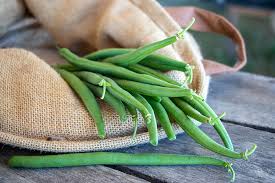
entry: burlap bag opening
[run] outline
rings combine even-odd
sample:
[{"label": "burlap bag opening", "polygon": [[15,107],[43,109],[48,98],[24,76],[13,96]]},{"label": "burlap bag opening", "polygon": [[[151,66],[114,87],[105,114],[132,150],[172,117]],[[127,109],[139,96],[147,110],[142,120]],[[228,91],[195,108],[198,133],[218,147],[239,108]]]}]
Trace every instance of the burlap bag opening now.
[{"label": "burlap bag opening", "polygon": [[[73,152],[105,150],[131,146],[149,142],[149,137],[144,123],[140,115],[137,138],[133,139],[132,134],[133,125],[130,116],[124,124],[120,123],[118,115],[107,105],[99,100],[106,125],[107,139],[98,140],[95,124],[88,114],[82,103],[63,79],[51,68],[49,64],[60,63],[65,61],[57,55],[54,49],[31,49],[31,51],[15,48],[9,49],[0,49],[0,96],[0,142],[16,146],[37,150],[55,152]],[[59,45],[70,48],[80,54],[99,49],[110,47],[131,47],[135,48],[167,37],[177,32],[181,28],[156,1],[150,0],[146,1],[138,0],[115,0],[73,1],[57,0],[50,3],[43,1],[38,3],[34,0],[26,0],[26,4],[32,13],[52,36]],[[202,61],[202,57],[198,46],[191,34],[187,33],[185,39],[173,45],[160,50],[159,53],[181,60],[185,60],[195,66],[193,83],[189,86],[204,97],[206,97],[209,83],[209,76],[206,76]],[[185,77],[181,72],[168,72],[169,75],[178,81],[183,81]],[[159,127],[159,139],[166,137],[164,131]],[[176,133],[182,132],[178,126],[174,125]],[[190,14],[190,10],[185,12]]]}]

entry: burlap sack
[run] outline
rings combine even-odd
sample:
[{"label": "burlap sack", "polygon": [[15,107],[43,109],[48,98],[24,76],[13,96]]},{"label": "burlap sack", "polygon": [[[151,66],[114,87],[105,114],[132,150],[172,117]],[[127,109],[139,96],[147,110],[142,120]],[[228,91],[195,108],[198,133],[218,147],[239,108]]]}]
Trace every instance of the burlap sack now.
[{"label": "burlap sack", "polygon": [[[121,124],[118,117],[112,109],[104,103],[100,102],[106,125],[107,138],[103,140],[98,139],[95,124],[78,98],[66,83],[47,63],[61,63],[62,59],[57,55],[55,50],[29,50],[15,49],[0,49],[0,103],[0,142],[21,147],[38,150],[56,152],[73,152],[105,150],[126,147],[149,142],[149,137],[144,123],[140,115],[139,120],[138,134],[135,140],[131,138],[133,125],[130,116],[125,124]],[[165,38],[177,32],[181,28],[156,1],[150,0],[146,1],[138,0],[96,0],[92,1],[86,0],[79,1],[69,0],[44,1],[26,0],[27,5],[34,15],[50,33],[58,44],[64,47],[69,47],[80,54],[94,50],[109,47],[136,47]],[[202,61],[202,57],[198,46],[192,36],[187,32],[185,39],[169,47],[162,49],[159,53],[181,60],[185,60],[195,66],[194,73],[194,81],[190,87],[206,98],[210,76],[206,76]],[[178,72],[167,73],[179,81],[183,81],[184,75]],[[166,137],[164,131],[159,127],[159,139]],[[176,133],[182,132],[178,126],[174,125]]]}]

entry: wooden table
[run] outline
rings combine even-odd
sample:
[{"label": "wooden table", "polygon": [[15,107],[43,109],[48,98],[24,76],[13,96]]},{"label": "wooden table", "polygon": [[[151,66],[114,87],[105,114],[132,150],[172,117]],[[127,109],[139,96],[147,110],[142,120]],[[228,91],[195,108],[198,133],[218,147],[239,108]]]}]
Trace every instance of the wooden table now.
[{"label": "wooden table", "polygon": [[[258,149],[248,161],[234,160],[234,166],[237,175],[236,182],[275,182],[275,78],[271,78],[240,72],[239,73],[214,76],[211,81],[208,101],[218,114],[226,110],[227,114],[223,121],[231,136],[237,150],[242,150],[249,147],[254,143],[258,144]],[[47,169],[40,170],[20,169],[11,169],[7,167],[6,161],[11,155],[22,154],[39,154],[40,152],[29,151],[24,149],[14,148],[7,145],[1,145],[0,166],[0,182],[16,183],[35,182],[64,182],[68,183],[77,182],[173,182],[229,182],[230,178],[225,169],[219,167],[209,166],[170,166],[156,167],[144,166],[140,167],[136,166],[96,166],[69,168]],[[210,155],[218,158],[218,156],[202,148],[198,145],[190,138],[184,134],[180,134],[175,141],[171,142],[165,139],[160,141],[159,146],[154,147],[149,144],[118,150],[122,152],[151,152],[172,153],[193,154]],[[206,125],[202,125],[201,128],[211,135],[218,139],[212,128]]]}]

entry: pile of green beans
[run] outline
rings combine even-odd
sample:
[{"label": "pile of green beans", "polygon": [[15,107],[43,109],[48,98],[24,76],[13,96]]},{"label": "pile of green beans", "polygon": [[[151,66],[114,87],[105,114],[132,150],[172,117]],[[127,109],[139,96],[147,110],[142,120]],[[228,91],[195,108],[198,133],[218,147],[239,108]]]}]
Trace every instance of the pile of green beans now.
[{"label": "pile of green beans", "polygon": [[[132,118],[134,128],[133,131],[133,139],[136,137],[138,128],[138,114],[141,114],[148,130],[149,137],[149,141],[153,146],[158,146],[158,125],[162,128],[170,141],[177,139],[172,123],[176,124],[184,130],[186,134],[203,147],[211,151],[226,157],[237,159],[247,159],[255,150],[257,146],[253,145],[250,149],[243,152],[236,152],[230,137],[222,123],[220,118],[202,98],[186,85],[186,81],[178,82],[163,73],[163,71],[176,70],[184,72],[187,77],[187,83],[192,82],[192,66],[182,61],[178,61],[152,52],[169,45],[184,37],[184,34],[194,22],[192,22],[186,29],[182,30],[177,34],[166,39],[135,49],[124,49],[120,48],[106,49],[91,53],[83,57],[78,56],[66,48],[59,48],[59,53],[70,63],[53,66],[60,75],[75,92],[86,107],[90,115],[94,120],[97,127],[99,139],[106,138],[105,127],[103,119],[100,108],[95,97],[105,102],[113,108],[117,113],[121,122],[126,121],[128,117],[127,112]],[[98,152],[94,153],[86,153],[27,157],[23,156],[15,156],[9,160],[9,166],[14,167],[39,168],[93,165],[97,164],[112,165],[184,165],[203,164],[221,166],[226,167],[232,173],[234,181],[235,175],[230,163],[210,157],[169,154],[134,154],[107,152]],[[213,126],[223,143],[223,145],[217,142],[201,130],[194,122],[194,120],[206,124]]]}]

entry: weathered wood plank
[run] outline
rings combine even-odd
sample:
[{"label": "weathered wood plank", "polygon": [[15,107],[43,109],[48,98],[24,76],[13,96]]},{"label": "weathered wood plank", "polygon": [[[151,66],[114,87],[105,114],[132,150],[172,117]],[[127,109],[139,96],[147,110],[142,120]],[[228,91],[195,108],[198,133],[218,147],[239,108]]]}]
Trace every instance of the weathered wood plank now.
[{"label": "weathered wood plank", "polygon": [[39,152],[32,152],[24,149],[20,150],[17,148],[13,148],[6,146],[1,150],[0,161],[0,182],[7,183],[20,182],[24,183],[25,182],[46,182],[50,183],[61,182],[71,183],[86,182],[98,182],[102,183],[106,182],[128,183],[128,182],[132,183],[147,182],[147,181],[111,168],[103,166],[76,167],[72,168],[66,168],[44,169],[11,169],[6,165],[6,161],[11,155],[20,154],[25,154],[23,155],[32,154],[39,154]]},{"label": "weathered wood plank", "polygon": [[209,104],[214,108],[217,113],[227,112],[227,115],[222,119],[250,126],[253,126],[265,128],[270,131],[275,132],[275,78],[266,77],[242,72],[238,72],[238,73],[213,76],[211,80],[210,85],[208,99]]},{"label": "weathered wood plank", "polygon": [[[248,161],[240,160],[235,160],[234,167],[237,175],[236,182],[275,182],[275,138],[274,133],[267,132],[237,125],[225,124],[232,137],[233,142],[236,144],[236,150],[244,149],[249,147],[255,142],[258,146],[257,151],[252,155]],[[201,166],[173,166],[155,167],[145,166],[141,167],[135,166],[117,166],[114,168],[129,172],[134,171],[139,173],[159,180],[165,182],[199,182],[197,183],[206,182],[228,182],[230,178],[225,169],[219,167]],[[176,153],[185,154],[210,155],[225,159],[199,147],[195,142],[185,135],[179,135],[176,141],[171,142],[167,140],[162,140],[156,148],[150,145],[143,145],[121,150],[120,151],[133,153],[144,152]],[[202,129],[212,136],[213,136],[217,139],[215,132],[211,127],[204,126]]]}]

